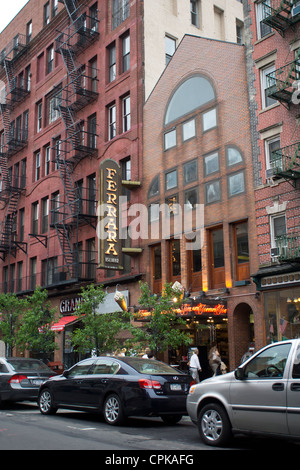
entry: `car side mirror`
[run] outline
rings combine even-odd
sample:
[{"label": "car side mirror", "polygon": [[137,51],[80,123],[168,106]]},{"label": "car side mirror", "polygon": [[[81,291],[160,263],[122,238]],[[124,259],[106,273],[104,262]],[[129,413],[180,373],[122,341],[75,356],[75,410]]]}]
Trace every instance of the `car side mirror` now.
[{"label": "car side mirror", "polygon": [[67,378],[69,374],[69,370],[64,370],[63,374],[62,375]]},{"label": "car side mirror", "polygon": [[245,378],[245,374],[244,369],[243,367],[238,367],[235,371],[235,378],[238,380],[243,380]]}]

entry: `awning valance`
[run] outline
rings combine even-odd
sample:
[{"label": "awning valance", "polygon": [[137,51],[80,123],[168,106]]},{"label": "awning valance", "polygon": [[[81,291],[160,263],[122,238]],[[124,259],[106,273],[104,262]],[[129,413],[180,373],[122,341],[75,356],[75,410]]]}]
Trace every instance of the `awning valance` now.
[{"label": "awning valance", "polygon": [[55,323],[51,326],[51,330],[56,331],[63,331],[66,326],[71,324],[75,323],[80,320],[77,316],[73,315],[69,315],[71,316],[65,316],[59,319],[59,321]]}]

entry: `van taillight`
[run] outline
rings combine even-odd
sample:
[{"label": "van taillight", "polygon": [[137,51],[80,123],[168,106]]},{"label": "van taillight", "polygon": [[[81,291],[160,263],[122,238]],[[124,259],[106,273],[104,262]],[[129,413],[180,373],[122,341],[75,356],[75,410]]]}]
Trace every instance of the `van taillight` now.
[{"label": "van taillight", "polygon": [[12,384],[16,384],[21,382],[23,380],[27,380],[27,376],[25,375],[21,375],[15,374],[17,375],[13,375],[9,380],[8,383]]}]

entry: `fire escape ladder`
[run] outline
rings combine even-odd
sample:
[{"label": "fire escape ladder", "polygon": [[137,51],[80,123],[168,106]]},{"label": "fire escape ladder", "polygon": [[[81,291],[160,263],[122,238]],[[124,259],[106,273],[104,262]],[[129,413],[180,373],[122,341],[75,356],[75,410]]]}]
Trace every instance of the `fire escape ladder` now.
[{"label": "fire escape ladder", "polygon": [[67,11],[70,18],[72,22],[76,20],[78,11],[79,9],[77,4],[77,0],[58,0],[65,5]]},{"label": "fire escape ladder", "polygon": [[0,252],[7,253],[13,245],[14,240],[13,239],[14,217],[19,199],[20,195],[20,191],[11,191],[6,211],[4,220],[2,223],[1,231],[0,248]]},{"label": "fire escape ladder", "polygon": [[10,93],[11,92],[16,88],[16,78],[13,70],[13,66],[10,60],[4,59],[3,64],[3,65],[6,75],[8,83],[8,87]]},{"label": "fire escape ladder", "polygon": [[6,104],[0,103],[0,109],[2,120],[4,130],[4,134],[6,142],[6,143],[9,147],[11,139],[11,124],[9,110]]}]

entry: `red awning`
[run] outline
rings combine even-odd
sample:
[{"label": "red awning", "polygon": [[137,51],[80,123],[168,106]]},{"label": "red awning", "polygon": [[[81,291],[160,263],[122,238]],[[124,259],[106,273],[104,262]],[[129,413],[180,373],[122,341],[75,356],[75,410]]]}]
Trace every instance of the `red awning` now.
[{"label": "red awning", "polygon": [[51,326],[51,330],[58,331],[63,331],[65,327],[66,326],[76,322],[80,320],[79,319],[77,316],[73,315],[69,316],[65,316],[61,318],[60,319],[57,323],[55,323]]}]

